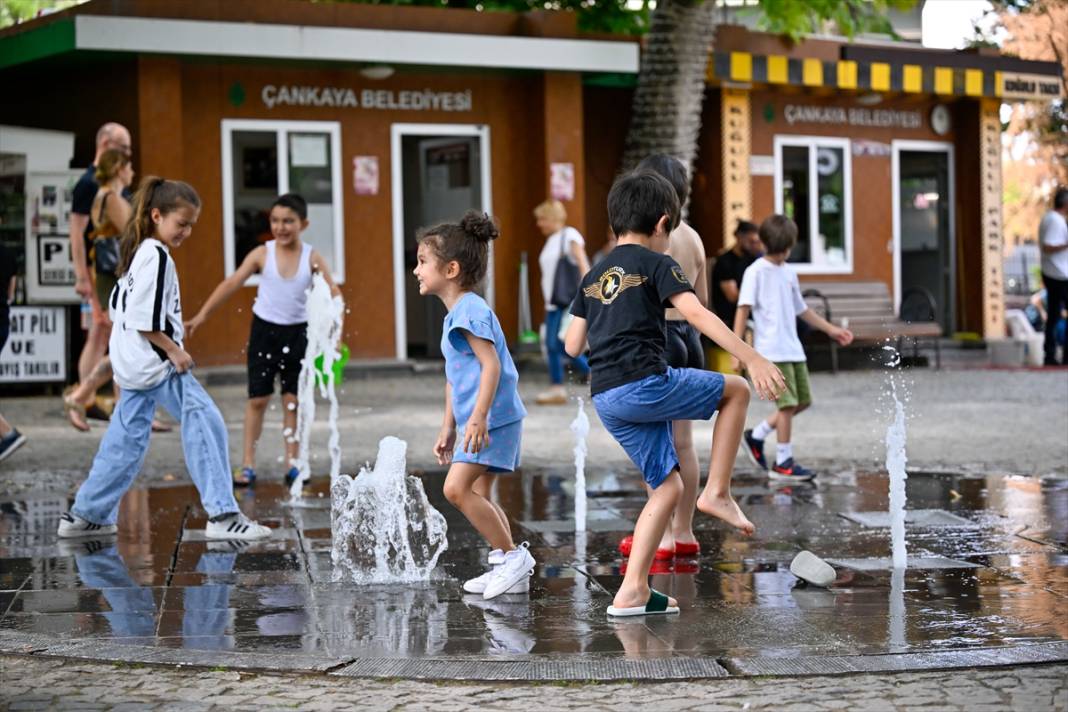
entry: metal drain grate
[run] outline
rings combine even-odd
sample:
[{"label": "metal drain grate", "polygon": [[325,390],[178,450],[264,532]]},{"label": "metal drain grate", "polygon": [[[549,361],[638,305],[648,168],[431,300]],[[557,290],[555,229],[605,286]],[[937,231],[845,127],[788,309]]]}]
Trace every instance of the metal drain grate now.
[{"label": "metal drain grate", "polygon": [[[982,567],[974,563],[936,556],[930,557],[907,557],[907,569],[920,570],[970,569]],[[826,560],[833,565],[865,572],[893,570],[892,559],[888,557],[874,557],[872,558],[850,558],[830,559]]]},{"label": "metal drain grate", "polygon": [[[919,509],[915,510],[906,510],[905,517],[906,525],[921,528],[958,528],[979,529],[979,525],[972,521],[942,509]],[[887,528],[891,527],[889,511],[870,511],[868,512],[857,512],[839,513],[840,516],[863,526],[871,528]]]}]

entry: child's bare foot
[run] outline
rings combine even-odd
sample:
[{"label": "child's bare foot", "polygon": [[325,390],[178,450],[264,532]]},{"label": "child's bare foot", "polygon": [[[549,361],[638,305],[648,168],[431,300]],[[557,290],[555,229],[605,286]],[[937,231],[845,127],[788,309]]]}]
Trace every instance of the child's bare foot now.
[{"label": "child's bare foot", "polygon": [[[613,600],[613,606],[616,608],[629,608],[645,606],[649,602],[650,594],[650,588],[647,586],[642,589],[636,589],[630,590],[623,588],[619,589]],[[668,596],[668,606],[673,607],[678,605],[677,599]]]},{"label": "child's bare foot", "polygon": [[735,527],[747,536],[751,536],[755,531],[755,527],[742,511],[730,495],[724,495],[715,497],[709,496],[706,492],[702,492],[697,501],[697,508],[704,513],[722,520]]}]

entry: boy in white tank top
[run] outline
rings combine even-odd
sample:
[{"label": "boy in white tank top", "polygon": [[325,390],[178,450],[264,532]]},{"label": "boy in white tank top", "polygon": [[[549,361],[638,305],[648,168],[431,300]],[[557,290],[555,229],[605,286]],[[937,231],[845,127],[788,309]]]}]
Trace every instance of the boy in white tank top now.
[{"label": "boy in white tank top", "polygon": [[274,239],[253,249],[234,273],[219,284],[196,315],[184,324],[190,337],[210,314],[238,290],[255,273],[261,274],[257,294],[252,308],[253,317],[247,351],[249,399],[245,411],[242,466],[234,472],[234,486],[248,486],[255,482],[255,451],[262,430],[264,415],[278,377],[283,402],[284,446],[287,466],[286,483],[290,484],[299,474],[294,462],[298,453],[298,444],[294,436],[297,420],[297,385],[307,344],[306,327],[306,291],[310,288],[313,273],[321,273],[335,296],[340,294],[329,267],[317,250],[302,242],[300,235],[308,227],[307,204],[301,196],[291,193],[277,197],[270,210],[270,228]]}]

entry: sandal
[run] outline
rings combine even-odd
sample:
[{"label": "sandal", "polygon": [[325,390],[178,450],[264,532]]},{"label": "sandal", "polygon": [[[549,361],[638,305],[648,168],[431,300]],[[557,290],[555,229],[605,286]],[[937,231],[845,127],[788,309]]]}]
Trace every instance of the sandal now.
[{"label": "sandal", "polygon": [[256,474],[252,467],[242,467],[240,468],[235,468],[232,475],[234,487],[249,487],[255,484]]},{"label": "sandal", "polygon": [[607,615],[615,617],[624,617],[667,614],[677,614],[681,611],[678,606],[669,606],[669,597],[653,589],[650,589],[650,597],[644,606],[627,607],[619,608],[612,606],[607,607]]},{"label": "sandal", "polygon": [[90,431],[90,426],[86,419],[86,407],[72,398],[70,392],[66,392],[63,397],[63,401],[65,414],[68,421],[77,431],[86,432]]}]

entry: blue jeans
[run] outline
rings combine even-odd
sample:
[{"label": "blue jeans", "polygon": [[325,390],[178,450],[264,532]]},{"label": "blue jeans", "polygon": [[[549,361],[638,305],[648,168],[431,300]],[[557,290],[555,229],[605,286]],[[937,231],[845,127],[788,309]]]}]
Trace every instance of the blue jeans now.
[{"label": "blue jeans", "polygon": [[150,589],[139,586],[131,578],[124,562],[113,544],[97,552],[76,555],[76,562],[79,576],[86,587],[99,590],[111,609],[103,613],[116,637],[154,638],[156,634],[156,615],[157,605]]},{"label": "blue jeans", "polygon": [[[560,308],[546,312],[545,333],[549,372],[552,385],[562,384],[564,379],[563,360],[566,356],[563,343],[559,337],[559,333],[563,312]],[[583,375],[588,374],[590,369],[585,354],[576,358],[570,359],[573,367]]]},{"label": "blue jeans", "polygon": [[87,479],[79,489],[72,510],[73,514],[96,524],[109,525],[117,523],[119,502],[142,467],[149,443],[153,414],[158,404],[180,422],[182,442],[187,468],[201,498],[202,505],[210,517],[239,510],[233,495],[226,426],[217,407],[192,374],[182,374],[173,373],[157,386],[148,390],[123,390],[111,418]]}]

